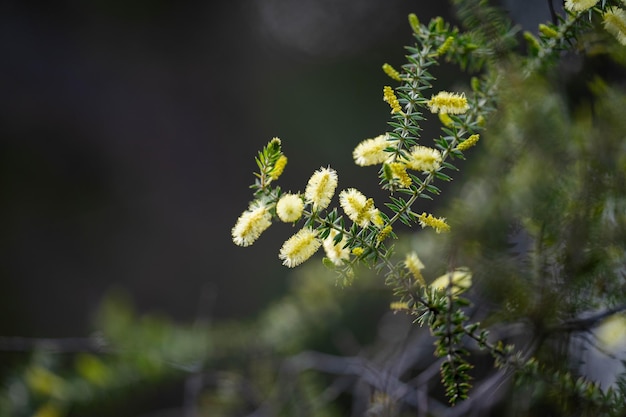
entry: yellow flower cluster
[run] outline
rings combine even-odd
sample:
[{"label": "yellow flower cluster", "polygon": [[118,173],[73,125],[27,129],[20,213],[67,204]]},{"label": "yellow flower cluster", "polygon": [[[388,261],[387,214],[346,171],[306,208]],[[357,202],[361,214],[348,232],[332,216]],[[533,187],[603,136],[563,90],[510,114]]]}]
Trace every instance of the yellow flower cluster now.
[{"label": "yellow flower cluster", "polygon": [[409,310],[410,308],[407,302],[404,302],[399,301],[395,302],[391,302],[390,305],[390,309],[396,311],[398,311]]},{"label": "yellow flower cluster", "polygon": [[383,223],[380,213],[374,206],[373,200],[366,197],[359,191],[353,188],[343,190],[339,195],[340,205],[348,217],[355,223],[364,228],[368,226],[372,223],[380,228]]},{"label": "yellow flower cluster", "polygon": [[287,193],[282,196],[278,201],[276,207],[276,213],[280,220],[287,223],[291,223],[297,221],[302,215],[304,207],[304,203],[300,195]]},{"label": "yellow flower cluster", "polygon": [[390,64],[386,63],[382,66],[383,71],[391,78],[397,81],[402,81],[402,79],[398,71],[393,68]]},{"label": "yellow flower cluster", "polygon": [[464,151],[476,145],[476,144],[480,138],[480,134],[473,134],[465,140],[457,145],[457,149],[461,151]]},{"label": "yellow flower cluster", "polygon": [[589,9],[597,4],[599,0],[567,0],[564,6],[568,11],[576,13],[582,12]]},{"label": "yellow flower cluster", "polygon": [[545,24],[541,23],[540,23],[538,27],[539,31],[545,36],[551,38],[557,38],[559,35],[557,31],[551,27]]},{"label": "yellow flower cluster", "polygon": [[437,170],[441,167],[442,157],[440,151],[436,149],[418,145],[415,145],[410,151],[408,160],[406,162],[406,166],[410,169],[425,172],[432,172]]},{"label": "yellow flower cluster", "polygon": [[353,152],[353,158],[356,164],[360,166],[367,166],[380,164],[389,159],[390,155],[389,153],[384,151],[386,148],[395,146],[397,142],[390,140],[388,133],[373,138],[364,140],[356,146]]},{"label": "yellow flower cluster", "polygon": [[420,29],[420,22],[416,14],[412,13],[410,13],[408,17],[409,23],[412,29],[415,33],[419,33]]},{"label": "yellow flower cluster", "polygon": [[271,224],[271,214],[265,205],[256,201],[251,207],[242,214],[237,221],[231,232],[234,243],[240,246],[246,247],[254,243],[259,237]]},{"label": "yellow flower cluster", "polygon": [[287,240],[280,249],[279,256],[285,266],[292,268],[301,264],[307,260],[316,253],[322,243],[317,236],[317,232],[310,228],[303,228]]},{"label": "yellow flower cluster", "polygon": [[618,313],[612,315],[601,321],[601,322],[594,332],[597,339],[602,345],[606,349],[611,352],[616,353],[623,347],[626,340],[626,315],[623,313]]},{"label": "yellow flower cluster", "polygon": [[407,173],[407,169],[428,173],[436,171],[440,168],[442,160],[442,154],[436,149],[416,145],[410,149],[408,154],[392,162],[384,163],[383,168],[385,177],[388,180],[396,179],[401,188],[409,188],[412,183],[412,177]]},{"label": "yellow flower cluster", "polygon": [[285,167],[287,163],[287,158],[285,155],[281,155],[277,161],[276,162],[271,172],[270,176],[272,180],[277,180],[283,172]]},{"label": "yellow flower cluster", "polygon": [[350,250],[347,246],[347,240],[344,236],[336,245],[333,239],[338,235],[339,231],[332,229],[328,237],[323,241],[323,247],[327,257],[328,257],[333,264],[338,266],[342,265],[344,260],[348,260],[350,255]]},{"label": "yellow flower cluster", "polygon": [[626,46],[626,11],[620,8],[616,7],[610,7],[607,11],[603,16],[603,23],[606,30],[613,35],[617,39],[619,43]]},{"label": "yellow flower cluster", "polygon": [[407,166],[405,163],[397,162],[393,162],[388,165],[390,170],[393,177],[397,179],[399,183],[402,187],[407,188],[411,185],[412,181],[406,170],[407,170]]},{"label": "yellow flower cluster", "polygon": [[412,274],[415,280],[423,286],[424,286],[425,288],[426,284],[421,271],[425,267],[421,261],[418,256],[416,252],[411,252],[405,256],[404,265],[408,271]]},{"label": "yellow flower cluster", "polygon": [[462,267],[445,274],[435,279],[430,285],[431,288],[438,290],[445,290],[450,284],[452,287],[452,294],[457,295],[465,291],[471,287],[472,283],[472,274],[469,269],[465,267]]},{"label": "yellow flower cluster", "polygon": [[352,252],[353,255],[357,256],[357,257],[362,255],[364,253],[364,249],[361,247],[354,247],[351,252]]},{"label": "yellow flower cluster", "polygon": [[391,225],[387,225],[379,232],[376,238],[377,240],[377,244],[379,244],[383,242],[391,233],[393,229]]},{"label": "yellow flower cluster", "polygon": [[430,214],[424,213],[418,216],[418,220],[422,228],[424,228],[427,226],[431,227],[435,229],[436,233],[447,232],[450,230],[450,226],[445,222],[445,218],[436,218]]},{"label": "yellow flower cluster", "polygon": [[464,94],[450,93],[451,92],[442,91],[432,97],[427,103],[432,113],[462,114],[466,112],[470,107]]},{"label": "yellow flower cluster", "polygon": [[449,50],[452,45],[454,41],[454,37],[453,36],[449,36],[436,51],[436,55],[440,56],[444,54]]},{"label": "yellow flower cluster", "polygon": [[439,113],[438,116],[443,125],[447,127],[451,127],[453,124],[454,123],[451,117],[446,113]]},{"label": "yellow flower cluster", "polygon": [[307,184],[305,191],[305,198],[307,203],[311,203],[314,211],[325,209],[330,203],[338,183],[338,177],[336,171],[330,168],[321,168],[312,175]]},{"label": "yellow flower cluster", "polygon": [[393,90],[390,86],[385,86],[383,90],[383,100],[389,104],[391,108],[391,113],[402,113],[402,110],[398,100]]}]

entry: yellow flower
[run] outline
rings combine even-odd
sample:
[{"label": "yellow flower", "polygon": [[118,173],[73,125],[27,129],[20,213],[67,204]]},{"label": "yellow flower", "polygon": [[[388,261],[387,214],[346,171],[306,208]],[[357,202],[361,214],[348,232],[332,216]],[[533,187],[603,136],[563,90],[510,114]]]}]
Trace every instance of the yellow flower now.
[{"label": "yellow flower", "polygon": [[352,252],[353,255],[357,256],[357,257],[362,255],[364,253],[364,249],[361,247],[354,247],[351,252]]},{"label": "yellow flower", "polygon": [[390,156],[389,152],[384,152],[386,148],[393,146],[398,142],[394,140],[392,142],[387,134],[383,134],[373,138],[364,140],[356,146],[353,152],[353,157],[356,164],[360,166],[369,166],[384,163]]},{"label": "yellow flower", "polygon": [[313,174],[309,180],[305,190],[305,198],[307,203],[312,203],[315,211],[328,207],[336,189],[338,181],[338,177],[336,171],[330,168],[321,168]]},{"label": "yellow flower", "polygon": [[289,223],[297,221],[301,217],[304,207],[304,203],[302,199],[299,195],[287,193],[282,196],[277,203],[276,208],[276,212],[279,218],[284,222]]},{"label": "yellow flower", "polygon": [[404,261],[404,264],[408,271],[414,276],[415,280],[425,287],[426,285],[421,270],[425,267],[421,261],[418,256],[416,252],[412,252],[407,254]]},{"label": "yellow flower", "polygon": [[431,227],[435,229],[436,233],[444,232],[448,232],[450,230],[450,226],[445,222],[445,218],[436,218],[431,215],[433,214],[428,214],[424,212],[420,215],[418,217],[419,222],[422,228],[427,226]]},{"label": "yellow flower", "polygon": [[403,163],[398,162],[394,162],[389,164],[389,168],[390,168],[393,178],[396,178],[402,187],[407,188],[412,184],[412,180],[406,171],[407,165]]},{"label": "yellow flower", "polygon": [[430,172],[438,170],[441,166],[442,158],[441,154],[437,149],[416,145],[411,149],[406,162],[406,166],[411,169],[424,172]]},{"label": "yellow flower", "polygon": [[523,37],[526,42],[529,49],[533,54],[536,54],[541,48],[541,46],[538,39],[531,32],[527,31],[523,32]]},{"label": "yellow flower", "polygon": [[412,13],[410,13],[408,17],[409,23],[412,29],[415,33],[419,33],[420,29],[420,23],[418,18],[416,14]]},{"label": "yellow flower", "polygon": [[398,71],[393,68],[390,64],[386,63],[382,66],[383,71],[391,78],[397,81],[402,81],[402,79]]},{"label": "yellow flower", "polygon": [[377,242],[378,244],[383,242],[391,233],[393,229],[391,225],[387,225],[379,232],[376,238],[377,238]]},{"label": "yellow flower", "polygon": [[557,38],[559,35],[557,31],[553,28],[545,24],[541,23],[540,23],[538,27],[539,31],[545,36],[551,38]]},{"label": "yellow flower", "polygon": [[390,309],[396,311],[409,310],[410,308],[407,302],[404,302],[398,301],[396,302],[391,302],[390,305]]},{"label": "yellow flower", "polygon": [[467,100],[464,94],[451,93],[449,92],[443,91],[432,97],[427,103],[432,113],[460,114],[465,113],[469,108]]},{"label": "yellow flower", "polygon": [[338,235],[339,231],[332,229],[328,237],[323,241],[323,247],[327,257],[332,261],[332,263],[339,266],[343,264],[343,260],[349,260],[350,250],[346,245],[347,241],[345,234],[342,238],[336,245],[334,242],[334,238]]},{"label": "yellow flower", "polygon": [[452,126],[454,122],[447,113],[442,113],[441,111],[438,115],[440,120],[444,126],[449,127],[451,127]]},{"label": "yellow flower", "polygon": [[240,246],[246,247],[252,244],[258,239],[262,232],[266,230],[271,224],[271,215],[264,204],[256,202],[251,205],[250,209],[244,212],[238,219],[235,226],[232,228],[231,232],[234,243]]},{"label": "yellow flower", "polygon": [[597,4],[599,0],[567,0],[564,6],[568,11],[576,13],[577,12],[582,12],[589,9]]},{"label": "yellow flower", "polygon": [[616,351],[626,343],[626,316],[622,312],[617,314],[614,314],[603,320],[594,332],[599,342],[610,351]]},{"label": "yellow flower", "polygon": [[454,36],[450,36],[446,38],[446,39],[438,49],[437,48],[436,54],[437,56],[441,56],[447,52],[454,41]]},{"label": "yellow flower", "polygon": [[382,219],[378,210],[374,206],[373,200],[367,198],[359,191],[353,188],[351,188],[341,191],[339,196],[340,204],[347,216],[355,223],[364,228],[373,223],[378,226],[382,226]]},{"label": "yellow flower", "polygon": [[614,7],[610,7],[607,11],[603,16],[603,23],[606,30],[613,35],[617,39],[619,43],[626,46],[626,11],[620,8]]},{"label": "yellow flower", "polygon": [[283,172],[285,167],[287,163],[287,158],[285,155],[281,155],[274,165],[270,175],[271,179],[274,180],[278,179]]},{"label": "yellow flower", "polygon": [[468,268],[462,267],[443,275],[434,280],[430,285],[431,288],[438,290],[444,290],[450,285],[452,285],[452,294],[457,295],[465,291],[471,287],[472,283],[472,274]]},{"label": "yellow flower", "polygon": [[477,143],[480,138],[480,134],[473,134],[465,140],[457,145],[457,149],[461,151],[464,151],[472,147]]},{"label": "yellow flower", "polygon": [[384,220],[380,213],[381,212],[377,209],[373,209],[370,214],[372,223],[377,227],[380,228],[384,225]]},{"label": "yellow flower", "polygon": [[292,268],[301,264],[307,260],[316,253],[322,243],[317,237],[317,233],[315,230],[308,228],[303,228],[287,240],[280,249],[279,256],[285,266]]},{"label": "yellow flower", "polygon": [[398,100],[393,90],[390,86],[385,86],[383,90],[383,100],[389,104],[391,108],[391,113],[402,113],[402,110]]}]

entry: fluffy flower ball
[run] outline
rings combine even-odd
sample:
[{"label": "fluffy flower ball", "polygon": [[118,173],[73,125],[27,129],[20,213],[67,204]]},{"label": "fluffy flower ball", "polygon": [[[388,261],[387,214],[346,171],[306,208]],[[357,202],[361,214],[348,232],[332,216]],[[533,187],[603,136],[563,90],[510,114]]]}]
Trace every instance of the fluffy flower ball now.
[{"label": "fluffy flower ball", "polygon": [[277,203],[276,208],[276,213],[280,220],[287,223],[291,223],[297,221],[302,215],[304,207],[304,203],[302,199],[299,195],[295,194],[291,194],[287,193],[282,196]]},{"label": "fluffy flower ball", "polygon": [[605,29],[615,37],[621,45],[626,45],[626,10],[616,7],[610,7],[607,11],[603,16],[603,22]]},{"label": "fluffy flower ball", "polygon": [[292,268],[301,264],[307,260],[316,253],[322,243],[317,236],[317,232],[309,228],[303,228],[285,242],[281,248],[279,254],[279,258],[283,261],[283,265]]},{"label": "fluffy flower ball", "polygon": [[339,232],[336,230],[331,230],[329,235],[323,242],[323,247],[327,257],[328,257],[333,264],[340,266],[343,264],[343,260],[348,260],[350,255],[350,248],[346,246],[347,240],[345,236],[336,244],[334,240]]},{"label": "fluffy flower ball", "polygon": [[415,145],[410,151],[409,157],[405,165],[410,169],[425,172],[430,172],[438,170],[441,166],[442,158],[441,153],[436,149],[418,145]]},{"label": "fluffy flower ball", "polygon": [[364,140],[356,146],[353,152],[353,157],[356,164],[360,166],[367,166],[381,164],[385,162],[389,157],[391,155],[384,149],[395,145],[396,141],[390,141],[387,133],[373,138]]},{"label": "fluffy flower ball", "polygon": [[368,226],[372,223],[380,227],[383,223],[379,211],[374,206],[373,200],[367,198],[359,191],[353,188],[351,188],[341,191],[339,197],[341,206],[345,213],[353,222],[364,228]]},{"label": "fluffy flower ball", "polygon": [[599,0],[567,0],[564,6],[568,11],[573,12],[582,12],[589,9],[597,4]]},{"label": "fluffy flower ball", "polygon": [[451,93],[449,92],[443,91],[432,97],[427,103],[432,113],[461,114],[465,113],[469,109],[469,105],[464,94]]},{"label": "fluffy flower ball", "polygon": [[266,230],[271,224],[271,215],[268,210],[267,207],[261,204],[257,204],[252,206],[240,216],[231,232],[234,244],[245,247],[252,244],[258,239],[262,232]]},{"label": "fluffy flower ball", "polygon": [[305,198],[307,203],[312,203],[313,207],[313,210],[319,210],[328,207],[333,196],[338,183],[338,177],[336,171],[330,168],[321,168],[313,174],[309,180],[305,190]]}]

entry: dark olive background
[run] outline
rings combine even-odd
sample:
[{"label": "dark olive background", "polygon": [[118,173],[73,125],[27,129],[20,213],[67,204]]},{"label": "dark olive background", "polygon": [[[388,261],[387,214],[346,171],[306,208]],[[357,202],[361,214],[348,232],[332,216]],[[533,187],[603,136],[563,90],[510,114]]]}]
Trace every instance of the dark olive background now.
[{"label": "dark olive background", "polygon": [[[161,0],[128,2],[119,0],[45,2],[47,1],[3,1],[0,17],[0,335],[51,337],[82,335],[89,331],[92,316],[106,292],[117,286],[127,291],[141,311],[158,311],[180,321],[192,320],[201,310],[215,317],[249,317],[284,291],[289,272],[276,257],[281,244],[294,230],[288,225],[274,225],[253,247],[239,248],[232,243],[229,231],[249,200],[255,152],[274,136],[279,136],[290,162],[280,183],[286,190],[302,190],[311,172],[323,165],[338,169],[341,188],[351,186],[375,191],[377,180],[376,168],[355,168],[350,151],[361,140],[385,132],[390,108],[382,100],[382,86],[392,83],[380,69],[384,61],[396,66],[403,64],[404,46],[412,41],[406,15],[415,11],[423,22],[438,14],[449,16],[447,2],[398,0],[318,1],[255,0],[187,2]],[[440,83],[454,84],[453,72],[443,66]],[[545,2],[536,1],[541,14],[547,14]]]}]

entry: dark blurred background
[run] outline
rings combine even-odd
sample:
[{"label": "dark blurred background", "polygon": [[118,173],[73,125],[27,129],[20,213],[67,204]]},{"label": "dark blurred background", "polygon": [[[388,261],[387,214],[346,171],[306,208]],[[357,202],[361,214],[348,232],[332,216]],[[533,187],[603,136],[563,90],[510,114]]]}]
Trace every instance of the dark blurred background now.
[{"label": "dark blurred background", "polygon": [[[276,257],[281,244],[293,231],[290,225],[274,225],[252,248],[235,247],[229,231],[249,201],[255,153],[273,136],[281,137],[289,163],[280,184],[286,190],[301,191],[313,170],[329,164],[340,172],[340,188],[352,186],[374,189],[377,169],[356,168],[350,154],[357,142],[386,131],[389,109],[382,99],[382,86],[392,83],[380,69],[384,61],[398,67],[403,63],[403,46],[412,42],[406,15],[415,11],[423,22],[436,15],[450,16],[447,2],[395,0],[282,0],[181,2],[168,0],[95,0],[87,2],[4,1],[0,7],[0,276],[0,335],[49,337],[84,335],[90,328],[91,316],[108,290],[119,286],[130,294],[140,310],[161,312],[181,321],[192,320],[200,313],[218,318],[248,318],[284,289],[289,272]],[[548,12],[544,2],[537,0],[543,17]]]}]

